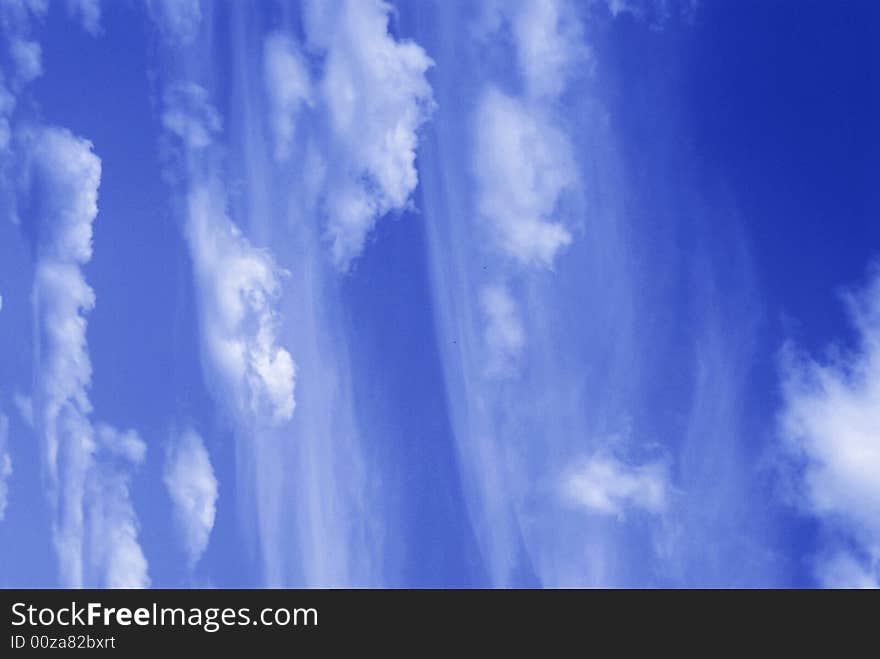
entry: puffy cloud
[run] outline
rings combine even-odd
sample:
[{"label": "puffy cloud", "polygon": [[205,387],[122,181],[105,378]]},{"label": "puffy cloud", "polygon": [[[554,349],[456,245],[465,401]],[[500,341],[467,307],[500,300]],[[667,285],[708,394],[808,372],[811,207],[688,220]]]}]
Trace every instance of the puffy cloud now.
[{"label": "puffy cloud", "polygon": [[222,194],[208,185],[194,187],[189,194],[187,232],[201,300],[204,343],[210,367],[221,379],[239,413],[259,424],[267,418],[275,425],[290,419],[295,406],[294,395],[295,366],[289,352],[277,344],[278,317],[273,305],[279,294],[279,280],[285,273],[277,267],[268,252],[252,247],[226,214],[221,202]]},{"label": "puffy cloud", "polygon": [[558,252],[571,242],[571,235],[561,222],[554,219],[563,194],[577,184],[576,169],[569,142],[557,128],[542,118],[541,114],[521,101],[492,88],[485,93],[478,109],[475,123],[476,139],[473,167],[478,184],[478,211],[489,226],[493,239],[502,250],[521,264],[551,267]]},{"label": "puffy cloud", "polygon": [[101,7],[100,0],[68,0],[68,13],[82,24],[83,29],[93,36],[97,36],[100,32],[101,28]]},{"label": "puffy cloud", "polygon": [[494,376],[509,375],[515,371],[519,355],[525,343],[525,335],[515,302],[506,288],[500,285],[484,287],[481,297],[481,306],[486,318],[485,331],[485,339],[489,355],[486,374]]},{"label": "puffy cloud", "polygon": [[192,430],[187,430],[179,436],[173,439],[168,450],[164,474],[164,481],[173,504],[176,523],[182,536],[190,567],[195,565],[205,550],[214,524],[218,486],[209,456],[201,437]]},{"label": "puffy cloud", "polygon": [[[865,292],[846,296],[850,317],[859,337],[859,344],[854,350],[836,349],[827,360],[818,361],[800,354],[789,344],[782,353],[782,386],[784,405],[780,415],[781,436],[800,462],[802,481],[800,500],[804,507],[860,546],[873,566],[873,580],[877,582],[880,559],[880,454],[880,270]],[[838,557],[835,563],[819,570],[827,575],[855,575],[856,571],[847,567],[855,558],[844,560]],[[853,586],[865,581],[858,577]],[[864,566],[860,569],[868,573],[869,568]]]},{"label": "puffy cloud", "polygon": [[30,135],[31,145],[26,180],[34,191],[35,206],[32,215],[38,237],[33,299],[40,330],[37,388],[34,393],[36,426],[43,439],[44,460],[50,499],[54,511],[53,536],[59,559],[62,584],[80,587],[83,583],[83,506],[85,482],[93,449],[92,429],[87,418],[92,409],[86,391],[92,375],[86,340],[86,314],[94,305],[94,293],[85,280],[80,266],[91,258],[92,222],[97,212],[97,190],[100,177],[100,160],[92,153],[91,144],[59,128],[40,128]]},{"label": "puffy cloud", "polygon": [[335,264],[344,271],[362,250],[366,237],[379,217],[389,212],[405,208],[418,181],[415,162],[419,128],[426,119],[433,104],[432,92],[425,75],[432,62],[422,48],[413,42],[395,40],[388,32],[389,5],[376,0],[342,2],[341,6],[312,2],[306,12],[307,33],[311,47],[326,54],[324,75],[319,87],[322,106],[330,119],[326,170],[330,175],[325,187],[324,204],[328,219],[327,231]]},{"label": "puffy cloud", "polygon": [[5,513],[8,501],[8,487],[7,480],[12,472],[12,465],[11,458],[8,452],[8,439],[9,425],[8,418],[4,415],[0,413],[0,522],[5,518]]},{"label": "puffy cloud", "polygon": [[197,38],[201,25],[202,16],[200,0],[146,0],[146,5],[149,15],[159,28],[165,38],[180,45],[188,45]]},{"label": "puffy cloud", "polygon": [[90,143],[59,127],[36,127],[24,135],[28,154],[22,183],[32,204],[27,217],[35,228],[28,233],[35,238],[36,263],[33,296],[35,315],[39,329],[35,385],[32,407],[33,425],[43,440],[43,462],[53,518],[53,539],[58,556],[61,583],[68,587],[81,587],[87,582],[115,586],[146,585],[146,562],[137,543],[137,524],[128,496],[128,474],[115,464],[141,462],[145,445],[132,433],[120,433],[103,425],[94,430],[89,420],[92,407],[87,394],[92,370],[86,340],[86,315],[95,304],[95,296],[84,277],[82,266],[91,259],[92,224],[97,214],[97,198],[102,166]]},{"label": "puffy cloud", "polygon": [[669,494],[667,470],[663,463],[657,462],[634,466],[629,465],[610,456],[596,455],[586,460],[563,479],[562,492],[567,499],[593,513],[622,517],[627,508],[637,508],[653,514],[661,514],[667,509]]},{"label": "puffy cloud", "polygon": [[138,541],[139,522],[130,498],[131,468],[143,462],[147,446],[133,430],[122,432],[100,423],[95,429],[96,453],[90,466],[86,483],[85,518],[88,534],[87,557],[90,570],[90,582],[100,587],[113,588],[147,588],[150,584],[147,562]]},{"label": "puffy cloud", "polygon": [[33,200],[40,256],[46,263],[82,265],[92,257],[92,223],[97,213],[97,194],[101,173],[101,160],[93,153],[91,142],[75,136],[66,129],[53,127],[40,127],[28,133],[28,160],[24,182],[42,191]]},{"label": "puffy cloud", "polygon": [[264,46],[264,77],[269,104],[270,120],[275,142],[275,156],[277,160],[283,160],[288,157],[295,133],[296,119],[301,106],[311,103],[311,82],[307,65],[296,44],[293,40],[280,33],[274,33],[266,38]]},{"label": "puffy cloud", "polygon": [[[33,300],[41,328],[39,356],[41,376],[38,380],[39,390],[34,397],[39,403],[38,422],[45,434],[50,483],[58,478],[58,443],[63,440],[62,416],[78,417],[84,423],[91,410],[86,391],[92,375],[86,342],[86,313],[95,305],[94,293],[85,280],[81,268],[91,257],[92,223],[97,213],[97,192],[101,174],[101,164],[88,141],[78,138],[65,129],[49,127],[35,129],[29,136],[29,158],[24,178],[33,191],[34,206],[31,210],[31,221],[36,224],[37,250]],[[84,442],[75,436],[70,441],[78,444]]]}]

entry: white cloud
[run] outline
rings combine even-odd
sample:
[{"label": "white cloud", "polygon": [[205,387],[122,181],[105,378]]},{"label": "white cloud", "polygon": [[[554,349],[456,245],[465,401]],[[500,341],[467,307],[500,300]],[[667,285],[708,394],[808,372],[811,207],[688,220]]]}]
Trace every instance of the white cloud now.
[{"label": "white cloud", "polygon": [[555,216],[563,194],[577,184],[576,168],[568,141],[563,134],[534,109],[492,87],[485,93],[478,109],[475,123],[476,137],[473,166],[478,183],[478,210],[489,226],[493,239],[502,250],[521,264],[551,267],[558,252],[572,241],[571,234]]},{"label": "white cloud", "polygon": [[485,328],[485,337],[488,353],[487,374],[491,376],[511,375],[516,369],[517,362],[525,342],[525,335],[516,304],[507,289],[502,284],[484,287],[481,296],[481,306],[486,319]]},{"label": "white cloud", "polygon": [[193,83],[181,83],[172,86],[166,91],[162,119],[164,128],[181,139],[188,148],[194,150],[203,149],[212,144],[214,136],[222,128],[222,122],[219,114],[210,102],[208,92],[202,87]]},{"label": "white cloud", "polygon": [[28,156],[22,175],[32,205],[28,217],[36,226],[37,244],[33,301],[38,327],[36,387],[32,405],[33,425],[43,440],[43,462],[50,502],[53,512],[53,539],[58,556],[61,584],[79,588],[87,582],[123,586],[146,584],[146,563],[136,541],[136,520],[128,498],[127,472],[114,466],[118,461],[138,463],[143,457],[143,443],[132,433],[119,433],[103,425],[94,430],[89,420],[92,407],[87,394],[92,370],[86,340],[86,315],[95,304],[95,295],[83,276],[82,266],[92,258],[92,224],[98,212],[97,198],[102,166],[90,143],[59,127],[37,127],[24,134]]},{"label": "white cloud", "polygon": [[8,451],[8,439],[9,425],[8,418],[0,412],[0,521],[4,520],[8,499],[8,485],[7,481],[12,473],[12,465],[11,458]]},{"label": "white cloud", "polygon": [[291,38],[279,33],[275,33],[266,37],[264,45],[264,77],[269,103],[270,120],[275,142],[275,158],[282,161],[288,157],[295,132],[297,115],[304,104],[311,104],[311,82],[307,65],[296,44]]},{"label": "white cloud", "polygon": [[40,223],[40,255],[43,261],[61,265],[82,265],[91,258],[92,223],[97,213],[97,197],[101,174],[101,161],[93,152],[91,142],[75,136],[65,128],[38,128],[28,136],[26,183],[40,187],[43,192],[35,201],[36,221]]},{"label": "white cloud", "polygon": [[191,568],[196,564],[207,546],[214,523],[218,490],[218,486],[209,456],[201,437],[192,430],[187,430],[171,441],[167,455],[164,474],[164,481],[174,506],[174,516],[181,535]]},{"label": "white cloud", "polygon": [[432,92],[425,75],[432,62],[422,48],[413,42],[395,40],[388,32],[389,5],[377,0],[345,1],[339,6],[311,2],[305,12],[310,47],[326,53],[324,76],[319,86],[323,110],[328,114],[330,132],[326,156],[327,170],[331,175],[325,186],[324,204],[328,219],[327,231],[335,264],[345,271],[362,250],[365,240],[378,218],[392,211],[405,208],[418,181],[415,162],[419,128],[426,119],[433,103]]},{"label": "white cloud", "polygon": [[533,97],[555,97],[563,92],[570,76],[575,72],[589,66],[590,52],[583,40],[582,27],[570,4],[562,0],[549,0],[541,2],[528,1],[519,3],[510,19],[516,43],[518,65],[525,80],[528,94]]},{"label": "white cloud", "polygon": [[[34,395],[39,409],[36,420],[45,433],[50,483],[58,478],[58,443],[64,439],[61,416],[70,415],[83,419],[92,411],[86,392],[92,373],[86,342],[86,313],[94,307],[95,298],[80,269],[91,257],[92,223],[97,213],[97,192],[101,174],[101,161],[92,151],[91,143],[76,137],[64,128],[38,128],[29,135],[28,162],[24,177],[35,193],[31,197],[35,200],[32,221],[39,225],[33,301],[41,327],[39,354],[41,373],[38,392]],[[71,443],[81,443],[80,439],[72,438]]]},{"label": "white cloud", "polygon": [[[846,296],[850,315],[859,336],[859,346],[852,350],[838,349],[827,360],[817,361],[799,354],[789,344],[783,354],[782,372],[784,404],[780,417],[781,434],[787,445],[801,461],[802,475],[801,501],[805,508],[858,544],[874,565],[874,580],[877,581],[877,564],[880,560],[880,467],[880,273],[875,275],[867,291]],[[853,570],[845,570],[838,565],[833,574],[850,574]]]},{"label": "white cloud", "polygon": [[50,500],[54,511],[53,536],[59,559],[62,584],[80,587],[83,583],[83,506],[85,479],[93,449],[92,430],[87,417],[92,409],[86,392],[91,378],[91,367],[86,344],[86,314],[94,305],[94,293],[85,280],[80,267],[91,258],[92,223],[97,212],[97,191],[100,178],[100,161],[92,152],[90,143],[60,128],[40,128],[28,136],[31,142],[26,179],[36,194],[30,195],[36,200],[33,221],[39,224],[38,259],[35,270],[33,299],[40,330],[37,388],[34,393],[36,426],[43,439],[43,454]]},{"label": "white cloud", "polygon": [[85,520],[88,535],[87,558],[90,574],[90,583],[107,588],[147,588],[150,584],[147,562],[138,541],[139,522],[130,498],[131,469],[143,461],[147,447],[134,430],[122,432],[100,423],[95,429],[96,451],[86,479]]},{"label": "white cloud", "polygon": [[622,517],[627,509],[636,508],[655,514],[662,514],[667,508],[669,496],[667,468],[662,462],[656,462],[633,466],[629,465],[609,456],[595,455],[585,461],[567,474],[562,483],[563,494],[570,501],[594,513]]},{"label": "white cloud", "polygon": [[186,46],[195,40],[201,27],[202,14],[200,0],[146,0],[146,6],[149,14],[167,40]]},{"label": "white cloud", "polygon": [[97,36],[100,32],[101,28],[101,4],[100,0],[68,0],[68,10],[69,14],[79,21],[85,31],[93,36]]},{"label": "white cloud", "polygon": [[[218,392],[229,402],[239,416],[250,424],[264,425],[267,418],[270,425],[278,425],[290,419],[294,409],[295,366],[289,351],[277,345],[278,317],[274,304],[280,294],[280,281],[287,273],[276,265],[268,250],[254,248],[226,213],[225,196],[219,185],[200,173],[192,178],[187,199],[185,231],[193,263],[201,310],[200,317],[206,371],[210,372],[209,387],[217,377]],[[220,124],[220,117],[209,101],[207,91],[195,84],[175,85],[166,95],[163,123],[167,130],[181,139],[190,154],[209,147]]]},{"label": "white cloud", "polygon": [[276,425],[290,419],[294,410],[295,365],[288,351],[277,345],[278,317],[273,305],[279,294],[279,279],[286,274],[275,265],[268,251],[253,248],[226,214],[221,201],[222,193],[206,184],[192,188],[188,200],[187,234],[194,265],[202,310],[201,323],[210,370],[220,377],[238,412],[251,421],[261,424],[265,418]]}]

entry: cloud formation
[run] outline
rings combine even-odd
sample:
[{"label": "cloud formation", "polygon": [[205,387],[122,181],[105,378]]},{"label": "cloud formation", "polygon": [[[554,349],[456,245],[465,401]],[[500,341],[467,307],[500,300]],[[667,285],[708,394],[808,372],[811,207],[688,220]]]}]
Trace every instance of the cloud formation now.
[{"label": "cloud formation", "polygon": [[[200,320],[206,371],[218,382],[219,392],[241,418],[253,426],[263,424],[266,418],[275,426],[290,419],[294,410],[295,365],[289,352],[277,344],[279,318],[274,306],[280,294],[280,280],[287,274],[275,264],[269,252],[252,246],[226,212],[224,191],[210,174],[194,173],[187,184],[185,233],[193,263],[200,304]],[[166,130],[181,139],[191,159],[211,145],[221,123],[220,116],[210,103],[206,89],[192,83],[172,85],[166,94],[162,120]]]},{"label": "cloud formation", "polygon": [[565,136],[536,109],[491,87],[484,95],[478,109],[475,122],[476,136],[473,169],[478,182],[478,211],[488,224],[493,238],[499,248],[523,266],[551,267],[559,251],[571,243],[571,235],[556,215],[562,194],[577,184],[577,174],[569,143]]},{"label": "cloud formation", "polygon": [[661,514],[667,509],[669,494],[667,470],[663,463],[657,462],[634,466],[622,462],[611,456],[595,455],[571,471],[563,480],[563,493],[568,500],[595,514],[612,515],[622,518],[627,509],[638,509],[654,514]]},{"label": "cloud formation", "polygon": [[389,5],[377,0],[355,1],[347,0],[339,6],[311,1],[305,8],[306,28],[309,49],[325,55],[323,77],[317,86],[321,107],[329,119],[327,141],[323,158],[326,177],[323,200],[327,221],[326,229],[335,265],[344,272],[361,252],[367,235],[381,216],[406,207],[418,181],[415,162],[419,128],[426,119],[433,104],[432,92],[425,75],[432,62],[423,49],[414,42],[395,40],[388,30]]},{"label": "cloud formation", "polygon": [[280,279],[286,274],[276,266],[268,252],[252,247],[227,215],[220,201],[222,195],[216,187],[206,184],[194,186],[188,197],[187,234],[200,294],[204,343],[211,370],[221,378],[238,412],[258,425],[268,418],[274,426],[290,419],[295,408],[294,393],[295,368],[290,352],[277,344],[278,316],[273,306],[279,295]]},{"label": "cloud formation", "polygon": [[854,349],[837,348],[823,361],[800,354],[791,344],[784,349],[781,370],[784,405],[780,415],[780,427],[783,440],[799,461],[801,480],[800,501],[807,510],[824,521],[858,549],[848,555],[839,552],[818,570],[819,576],[827,585],[863,585],[880,578],[880,471],[880,271],[876,267],[866,291],[848,294],[845,299],[852,324],[858,335],[858,344]]},{"label": "cloud formation", "polygon": [[131,469],[143,462],[147,447],[135,431],[119,431],[105,424],[98,424],[95,429],[95,454],[86,480],[85,519],[88,532],[88,563],[90,570],[89,583],[108,588],[147,588],[150,584],[147,561],[138,542],[139,522],[130,497]]},{"label": "cloud formation", "polygon": [[21,137],[27,144],[22,186],[32,204],[29,213],[36,255],[33,301],[39,332],[34,399],[34,425],[43,441],[43,462],[53,514],[53,539],[58,556],[61,584],[76,588],[87,584],[146,585],[146,562],[137,543],[137,526],[128,496],[128,477],[124,469],[110,466],[108,455],[117,455],[137,464],[142,458],[144,444],[131,433],[118,433],[103,425],[94,430],[89,419],[92,409],[88,394],[92,374],[86,339],[86,315],[95,305],[95,296],[81,271],[92,255],[92,224],[98,212],[97,201],[102,162],[93,152],[91,143],[60,127],[32,127]]},{"label": "cloud formation", "polygon": [[214,523],[218,493],[218,485],[209,456],[200,435],[191,429],[187,429],[178,437],[173,438],[167,453],[164,472],[164,481],[174,507],[174,517],[186,551],[190,568],[194,567],[200,558],[207,546]]}]

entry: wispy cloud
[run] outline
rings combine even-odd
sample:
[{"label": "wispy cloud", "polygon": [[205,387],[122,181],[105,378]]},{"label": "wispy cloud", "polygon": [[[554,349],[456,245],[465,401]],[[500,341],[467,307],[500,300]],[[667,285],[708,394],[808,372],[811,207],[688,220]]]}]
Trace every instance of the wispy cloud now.
[{"label": "wispy cloud", "polygon": [[197,84],[189,82],[171,84],[164,94],[164,104],[161,118],[163,127],[172,134],[180,138],[188,149],[195,151],[206,148],[212,144],[214,137],[222,128],[222,121],[220,115],[211,103],[207,90]]},{"label": "wispy cloud", "polygon": [[663,462],[652,462],[640,465],[629,465],[609,455],[594,455],[569,471],[563,480],[563,494],[568,500],[595,514],[613,515],[623,519],[628,509],[638,509],[654,514],[661,514],[668,508],[670,488],[667,467]]},{"label": "wispy cloud", "polygon": [[[595,8],[573,2],[488,2],[470,30],[459,30],[455,11],[437,11],[448,24],[437,39],[439,124],[431,152],[422,159],[428,231],[439,338],[465,498],[490,581],[497,586],[521,583],[606,585],[656,579],[657,546],[669,519],[678,511],[671,461],[648,458],[657,440],[645,426],[631,427],[641,377],[639,355],[643,349],[633,312],[638,269],[631,266],[617,145],[594,71],[596,64],[584,25]],[[625,433],[626,446],[605,447],[598,437]],[[635,569],[625,556],[637,546],[647,558]],[[444,113],[470,113],[461,121],[450,120]],[[462,73],[444,80],[442,73],[451,68]]]},{"label": "wispy cloud", "polygon": [[67,0],[68,12],[73,17],[80,23],[84,30],[93,36],[100,34],[101,28],[101,0]]},{"label": "wispy cloud", "polygon": [[8,448],[9,422],[6,416],[0,413],[0,521],[4,520],[8,501],[8,479],[12,473],[12,463]]},{"label": "wispy cloud", "polygon": [[[574,242],[572,218],[568,216],[565,200],[581,186],[570,137],[558,115],[559,95],[566,87],[574,54],[566,51],[578,27],[557,18],[576,19],[561,5],[547,11],[533,2],[485,5],[469,28],[458,25],[456,12],[441,6],[437,11],[443,29],[438,40],[438,108],[437,142],[423,160],[426,200],[425,208],[441,351],[461,476],[468,510],[489,580],[497,586],[512,585],[530,577],[542,582],[557,583],[544,541],[555,532],[552,522],[562,509],[554,484],[548,497],[548,483],[559,476],[559,463],[570,451],[557,443],[554,412],[540,404],[544,363],[535,356],[536,317],[546,310],[533,286],[538,277],[549,282],[561,254]],[[539,407],[549,417],[545,426],[534,419]],[[444,78],[444,70],[461,71],[453,80]]]},{"label": "wispy cloud", "polygon": [[[211,102],[208,90],[193,82],[180,82],[171,66],[165,88],[162,122],[168,134],[177,139],[179,157],[172,176],[179,184],[184,235],[192,261],[198,307],[201,359],[205,384],[232,427],[238,446],[241,500],[254,496],[254,516],[268,584],[282,584],[283,547],[279,529],[281,510],[280,491],[283,477],[279,471],[278,432],[293,418],[295,405],[294,393],[297,369],[291,354],[277,339],[282,320],[278,309],[287,272],[278,266],[268,249],[255,247],[231,218],[227,210],[223,146],[220,142],[221,117]],[[191,561],[195,562],[197,541],[189,542]]]},{"label": "wispy cloud", "polygon": [[880,580],[876,561],[861,559],[846,551],[841,551],[828,555],[819,556],[816,568],[816,575],[822,585],[828,588],[847,589],[880,589]]},{"label": "wispy cloud", "polygon": [[524,331],[516,304],[506,287],[498,285],[489,285],[483,289],[481,297],[482,309],[486,317],[485,334],[485,342],[488,353],[487,366],[487,374],[491,376],[507,376],[515,372],[518,358],[524,344]]},{"label": "wispy cloud", "polygon": [[266,37],[264,45],[264,76],[266,89],[269,100],[270,121],[275,144],[275,156],[277,160],[284,160],[289,156],[295,133],[297,119],[302,106],[312,104],[312,84],[307,64],[296,42],[291,38],[281,33],[274,33]]},{"label": "wispy cloud", "polygon": [[197,37],[202,21],[202,13],[200,0],[145,0],[147,11],[152,19],[169,43],[176,45],[186,45],[193,42]]},{"label": "wispy cloud", "polygon": [[179,533],[182,537],[190,568],[194,567],[207,547],[215,519],[218,485],[209,455],[200,436],[193,429],[188,429],[172,439],[168,448],[164,472],[164,481],[174,507],[174,514]]},{"label": "wispy cloud", "polygon": [[871,282],[863,292],[847,294],[845,298],[851,321],[858,334],[858,345],[852,349],[836,348],[825,359],[817,360],[803,354],[790,343],[783,352],[781,371],[784,402],[780,415],[781,436],[797,459],[801,477],[800,502],[806,510],[820,518],[845,542],[853,544],[853,551],[833,551],[831,560],[820,562],[818,573],[824,584],[836,586],[877,584],[880,579],[880,462],[880,271],[875,267]]},{"label": "wispy cloud", "polygon": [[[375,583],[375,547],[352,548],[350,539],[372,532],[373,516],[367,514],[364,470],[352,402],[347,351],[339,327],[335,281],[358,257],[374,224],[385,214],[406,209],[418,182],[415,164],[418,130],[431,108],[431,92],[425,74],[431,63],[421,47],[394,37],[389,26],[390,6],[378,1],[304,4],[302,34],[283,21],[267,34],[255,24],[235,33],[231,79],[236,92],[221,127],[211,103],[211,78],[199,75],[218,21],[206,22],[188,39],[168,24],[170,17],[153,12],[168,43],[158,71],[165,90],[163,114],[166,132],[182,140],[184,165],[173,176],[180,185],[186,237],[194,267],[205,381],[224,410],[229,410],[236,440],[240,506],[252,510],[265,580],[270,584],[345,585]],[[262,75],[262,95],[248,81]],[[296,498],[302,505],[290,512],[285,501]],[[296,414],[294,410],[294,376],[297,380]],[[274,251],[256,247],[257,238]],[[298,559],[288,558],[295,545]]]},{"label": "wispy cloud", "polygon": [[10,41],[9,50],[16,71],[19,78],[25,83],[30,82],[42,75],[41,48],[38,42],[21,38],[15,38]]}]

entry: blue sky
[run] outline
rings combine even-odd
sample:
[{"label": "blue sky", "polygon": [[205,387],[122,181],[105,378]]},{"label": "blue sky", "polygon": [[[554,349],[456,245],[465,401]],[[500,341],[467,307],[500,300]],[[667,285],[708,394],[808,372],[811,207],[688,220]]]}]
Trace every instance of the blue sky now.
[{"label": "blue sky", "polygon": [[872,2],[710,2],[693,0],[317,1],[213,2],[206,0],[0,0],[0,584],[8,586],[384,586],[877,587],[880,578],[880,200],[878,192],[880,11]]}]

